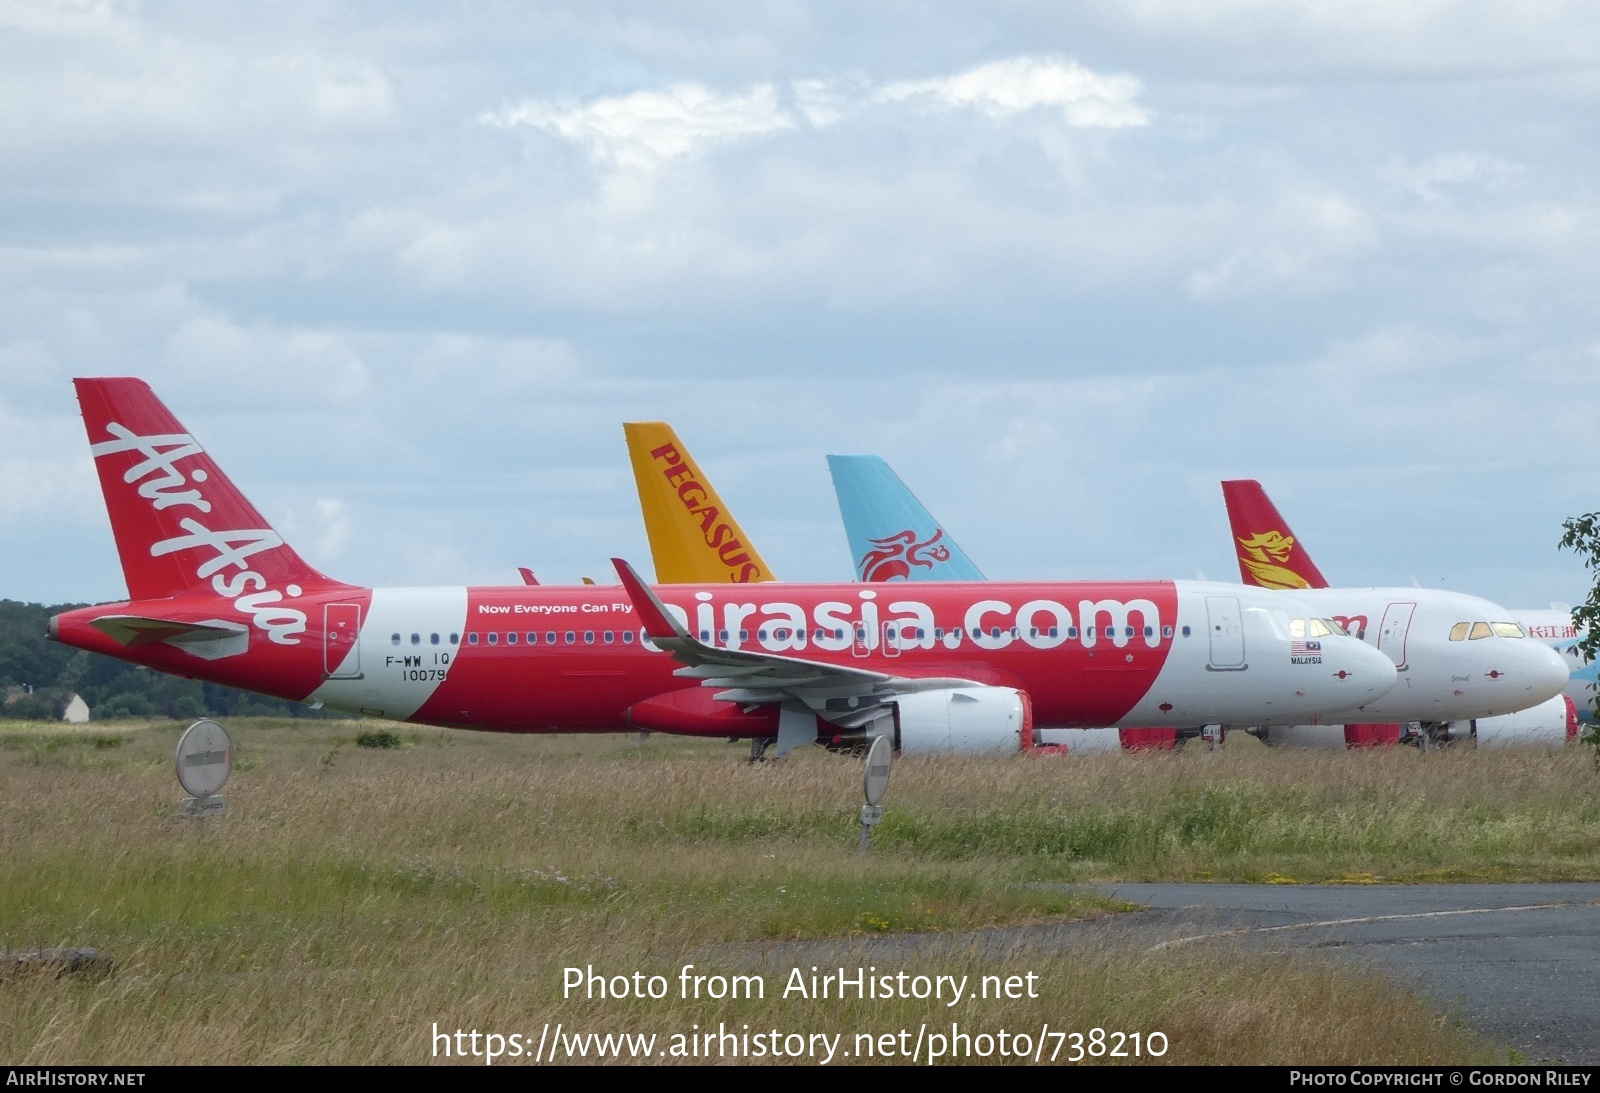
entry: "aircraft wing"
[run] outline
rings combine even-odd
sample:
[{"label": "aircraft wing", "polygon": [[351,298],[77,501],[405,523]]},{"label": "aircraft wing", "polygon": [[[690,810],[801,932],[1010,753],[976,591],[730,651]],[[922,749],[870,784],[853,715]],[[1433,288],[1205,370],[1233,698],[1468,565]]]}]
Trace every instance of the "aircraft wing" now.
[{"label": "aircraft wing", "polygon": [[651,641],[672,654],[683,666],[674,673],[681,677],[699,679],[704,687],[720,688],[714,699],[746,705],[777,704],[793,707],[798,702],[840,728],[855,728],[891,714],[887,703],[897,696],[918,691],[982,685],[968,679],[903,677],[859,668],[758,651],[717,648],[698,641],[672,614],[625,560],[613,558],[613,563]]}]

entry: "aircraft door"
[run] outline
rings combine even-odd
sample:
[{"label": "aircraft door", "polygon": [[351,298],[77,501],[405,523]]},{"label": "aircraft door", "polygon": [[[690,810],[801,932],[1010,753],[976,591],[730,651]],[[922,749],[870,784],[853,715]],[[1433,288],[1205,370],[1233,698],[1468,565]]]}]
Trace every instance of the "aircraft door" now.
[{"label": "aircraft door", "polygon": [[1397,671],[1406,671],[1406,646],[1409,629],[1417,606],[1415,602],[1390,603],[1385,610],[1379,633],[1378,648],[1394,661]]},{"label": "aircraft door", "polygon": [[902,637],[903,629],[902,624],[891,622],[885,622],[881,624],[882,634],[882,647],[886,656],[891,657],[898,657],[902,649]]},{"label": "aircraft door", "polygon": [[1207,666],[1212,670],[1243,670],[1248,667],[1245,657],[1245,644],[1239,600],[1235,597],[1223,596],[1207,596],[1206,601],[1208,623],[1210,658]]},{"label": "aircraft door", "polygon": [[358,604],[327,604],[324,608],[324,665],[326,677],[330,679],[350,679],[361,678],[359,642],[362,607]]}]

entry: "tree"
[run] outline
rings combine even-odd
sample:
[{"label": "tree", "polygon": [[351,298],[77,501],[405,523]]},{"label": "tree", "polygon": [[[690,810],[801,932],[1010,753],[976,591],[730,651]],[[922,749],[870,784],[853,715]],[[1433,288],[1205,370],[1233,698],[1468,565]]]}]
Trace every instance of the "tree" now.
[{"label": "tree", "polygon": [[1600,512],[1594,512],[1563,521],[1564,533],[1560,541],[1560,547],[1575,552],[1597,579],[1585,601],[1573,610],[1573,619],[1579,631],[1577,646],[1583,653],[1586,664],[1600,654]]},{"label": "tree", "polygon": [[[1571,550],[1578,555],[1596,579],[1584,602],[1573,610],[1573,619],[1578,632],[1576,647],[1582,654],[1585,663],[1592,662],[1600,652],[1600,512],[1593,512],[1563,521],[1564,533],[1560,541],[1561,548]],[[1590,711],[1593,718],[1585,739],[1596,748],[1596,764],[1600,767],[1600,713]]]}]

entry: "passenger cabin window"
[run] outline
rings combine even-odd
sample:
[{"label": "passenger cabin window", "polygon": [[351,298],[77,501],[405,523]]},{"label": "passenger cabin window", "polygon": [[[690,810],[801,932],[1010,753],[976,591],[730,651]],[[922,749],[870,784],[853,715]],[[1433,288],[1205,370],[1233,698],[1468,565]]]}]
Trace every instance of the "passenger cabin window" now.
[{"label": "passenger cabin window", "polygon": [[508,632],[506,636],[506,640],[508,644],[517,644],[519,637],[518,632]]},{"label": "passenger cabin window", "polygon": [[436,632],[430,634],[430,644],[437,646],[440,644],[440,635]]},{"label": "passenger cabin window", "polygon": [[557,643],[557,636],[556,632],[546,632],[545,639],[547,644],[554,645]]},{"label": "passenger cabin window", "polygon": [[498,645],[499,636],[497,632],[489,632],[487,636],[488,645]]},{"label": "passenger cabin window", "polygon": [[528,632],[526,636],[526,644],[533,645],[538,643],[538,632]]},{"label": "passenger cabin window", "polygon": [[565,644],[571,645],[576,643],[576,633],[572,631],[568,631],[564,633]]},{"label": "passenger cabin window", "polygon": [[396,646],[400,645],[402,638],[400,633],[396,632],[391,635],[391,643]]},{"label": "passenger cabin window", "polygon": [[421,644],[420,634],[415,632],[410,635],[410,642],[414,647]]},{"label": "passenger cabin window", "polygon": [[479,636],[477,632],[472,632],[467,635],[468,645],[475,645],[479,644]]},{"label": "passenger cabin window", "polygon": [[449,636],[449,643],[452,645],[459,645],[459,634],[452,632]]}]

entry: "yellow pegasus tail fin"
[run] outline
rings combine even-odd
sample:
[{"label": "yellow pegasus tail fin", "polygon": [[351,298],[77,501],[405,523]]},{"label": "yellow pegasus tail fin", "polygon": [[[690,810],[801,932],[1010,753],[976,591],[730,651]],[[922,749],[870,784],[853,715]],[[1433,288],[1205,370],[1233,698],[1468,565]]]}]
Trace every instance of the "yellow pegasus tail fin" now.
[{"label": "yellow pegasus tail fin", "polygon": [[752,583],[777,579],[669,425],[662,422],[631,422],[623,425],[659,584]]}]

